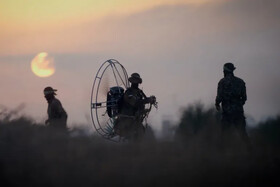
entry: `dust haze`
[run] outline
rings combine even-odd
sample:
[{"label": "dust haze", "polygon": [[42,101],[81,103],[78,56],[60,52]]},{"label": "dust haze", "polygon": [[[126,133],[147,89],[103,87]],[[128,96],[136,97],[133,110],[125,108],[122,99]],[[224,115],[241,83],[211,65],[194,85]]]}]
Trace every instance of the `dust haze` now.
[{"label": "dust haze", "polygon": [[170,137],[166,136],[159,139],[155,138],[153,130],[140,142],[121,142],[117,143],[106,140],[94,134],[87,134],[82,128],[74,128],[66,132],[39,124],[30,118],[20,115],[21,106],[12,112],[1,107],[0,118],[0,172],[1,184],[5,186],[126,186],[226,186],[267,186],[279,184],[277,174],[279,170],[279,148],[280,142],[279,135],[280,131],[279,126],[280,120],[279,116],[261,123],[257,127],[249,129],[250,140],[253,144],[253,150],[248,150],[236,135],[227,147],[221,149],[220,143],[219,114],[215,110],[206,108],[200,105],[186,107],[176,128],[170,128],[168,132],[174,132]]},{"label": "dust haze", "polygon": [[[180,108],[196,101],[200,101],[210,106],[213,105],[217,87],[217,83],[222,76],[222,67],[224,63],[230,61],[234,63],[237,68],[235,74],[246,82],[248,95],[248,101],[245,107],[246,114],[257,122],[279,113],[279,97],[280,91],[277,86],[280,79],[278,71],[280,67],[279,40],[280,27],[279,16],[279,2],[271,0],[267,1],[255,0],[238,0],[236,1],[215,1],[200,5],[184,5],[162,6],[127,16],[117,16],[109,15],[102,20],[83,23],[69,27],[66,35],[64,30],[53,28],[44,31],[44,37],[35,40],[31,39],[38,33],[28,32],[24,35],[13,33],[3,41],[0,60],[1,64],[1,78],[0,82],[4,87],[1,96],[1,103],[7,106],[16,107],[18,103],[27,103],[27,113],[38,119],[44,118],[45,108],[40,94],[46,85],[52,85],[59,90],[58,94],[69,114],[69,120],[73,123],[86,123],[84,115],[89,115],[89,104],[90,92],[94,76],[102,62],[114,58],[124,65],[128,73],[139,72],[143,80],[142,88],[150,95],[156,95],[160,106],[158,111],[151,114],[150,120],[159,130],[163,116],[168,115],[177,120]],[[57,73],[53,76],[46,80],[34,79],[29,70],[29,62],[42,46],[55,58]],[[25,51],[26,55],[14,55],[6,56],[12,51],[8,46],[21,47],[20,43],[28,43],[32,46],[43,45],[35,50],[26,48],[18,49],[18,51]],[[74,42],[69,43],[71,38],[76,38]],[[27,86],[25,82],[33,83]]]}]

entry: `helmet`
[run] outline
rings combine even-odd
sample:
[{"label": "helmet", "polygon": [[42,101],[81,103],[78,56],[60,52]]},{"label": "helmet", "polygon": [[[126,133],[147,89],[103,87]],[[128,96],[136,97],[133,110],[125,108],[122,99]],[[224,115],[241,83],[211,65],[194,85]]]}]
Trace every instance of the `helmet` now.
[{"label": "helmet", "polygon": [[51,88],[53,87],[46,87],[43,92],[44,92],[44,95],[56,95],[56,93],[54,93],[58,90]]},{"label": "helmet", "polygon": [[129,79],[129,82],[137,84],[141,84],[142,82],[142,80],[139,74],[138,73],[135,73],[131,74],[131,77],[129,77],[128,81]]},{"label": "helmet", "polygon": [[227,63],[225,63],[223,67],[223,70],[227,72],[232,72],[236,69],[233,64],[234,63],[229,62]]}]

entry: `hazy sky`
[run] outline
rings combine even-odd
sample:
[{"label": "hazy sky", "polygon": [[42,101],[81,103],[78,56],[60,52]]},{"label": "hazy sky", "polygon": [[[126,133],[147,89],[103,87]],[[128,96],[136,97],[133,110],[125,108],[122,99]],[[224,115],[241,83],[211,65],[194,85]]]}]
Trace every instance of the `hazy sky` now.
[{"label": "hazy sky", "polygon": [[[0,0],[0,73],[1,77],[0,104],[13,109],[21,103],[27,104],[23,113],[42,121],[46,118],[47,104],[43,96],[42,90],[49,85],[58,89],[58,96],[68,113],[70,124],[77,123],[87,123],[86,117],[90,112],[90,95],[93,79],[101,63],[111,58],[117,59],[127,70],[129,75],[134,72],[139,72],[143,80],[142,88],[149,95],[156,95],[159,102],[159,109],[151,113],[149,120],[156,128],[160,128],[161,118],[168,116],[173,120],[177,119],[181,108],[198,101],[208,106],[213,106],[216,94],[217,84],[223,75],[222,70],[223,64],[229,61],[234,63],[237,68],[235,74],[246,82],[248,98],[245,108],[246,116],[257,121],[280,113],[280,89],[279,85],[280,77],[280,1],[276,0],[139,0],[86,0],[74,1],[50,0],[46,1],[36,0]],[[54,59],[56,72],[53,76],[46,78],[40,78],[32,73],[30,65],[33,58],[40,52],[47,52]]]}]

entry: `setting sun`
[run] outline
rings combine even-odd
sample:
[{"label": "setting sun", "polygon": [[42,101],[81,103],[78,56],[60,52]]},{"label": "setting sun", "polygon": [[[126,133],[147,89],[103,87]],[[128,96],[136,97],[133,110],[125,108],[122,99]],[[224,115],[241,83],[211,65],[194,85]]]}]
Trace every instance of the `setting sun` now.
[{"label": "setting sun", "polygon": [[54,74],[55,71],[53,58],[49,57],[47,52],[42,52],[33,58],[33,59],[31,63],[31,68],[33,73],[39,77],[48,77]]}]

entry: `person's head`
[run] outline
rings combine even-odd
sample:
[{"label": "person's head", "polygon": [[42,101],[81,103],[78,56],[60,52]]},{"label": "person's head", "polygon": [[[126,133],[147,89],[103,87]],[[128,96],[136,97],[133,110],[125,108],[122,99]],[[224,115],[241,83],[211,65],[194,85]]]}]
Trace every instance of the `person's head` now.
[{"label": "person's head", "polygon": [[133,87],[135,86],[139,87],[137,86],[142,83],[142,80],[139,74],[137,73],[132,73],[130,77],[128,79],[131,84]]},{"label": "person's head", "polygon": [[56,94],[55,92],[58,90],[52,88],[52,87],[49,86],[45,88],[43,92],[44,92],[44,97],[48,100],[52,99],[52,97],[53,99]]},{"label": "person's head", "polygon": [[229,62],[227,63],[225,63],[223,67],[223,71],[225,75],[229,74],[233,74],[233,71],[237,68],[234,67],[233,63]]}]

